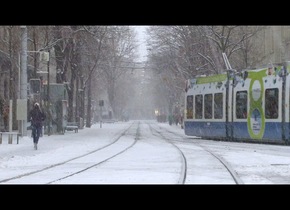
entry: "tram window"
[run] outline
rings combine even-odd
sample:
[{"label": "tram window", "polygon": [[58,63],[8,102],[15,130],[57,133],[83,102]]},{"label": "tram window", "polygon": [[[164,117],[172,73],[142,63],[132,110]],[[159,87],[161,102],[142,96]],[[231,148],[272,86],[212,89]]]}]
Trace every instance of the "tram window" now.
[{"label": "tram window", "polygon": [[214,118],[217,119],[221,119],[223,116],[223,94],[221,93],[218,93],[214,94]]},{"label": "tram window", "polygon": [[247,100],[248,96],[247,91],[237,91],[236,96],[236,118],[239,119],[246,119],[247,117]]},{"label": "tram window", "polygon": [[189,95],[191,96],[187,96],[186,107],[187,105],[186,110],[187,108],[187,114],[186,112],[187,116],[186,114],[187,119],[193,119],[193,95]]},{"label": "tram window", "polygon": [[213,99],[212,94],[205,94],[204,99],[204,115],[205,119],[211,119],[212,117],[212,105]]},{"label": "tram window", "polygon": [[265,118],[268,119],[277,119],[278,117],[278,98],[279,92],[278,88],[274,88],[270,89],[266,89],[265,92]]},{"label": "tram window", "polygon": [[198,119],[202,119],[202,115],[203,111],[202,113],[203,107],[203,95],[196,95],[195,98],[195,118]]}]

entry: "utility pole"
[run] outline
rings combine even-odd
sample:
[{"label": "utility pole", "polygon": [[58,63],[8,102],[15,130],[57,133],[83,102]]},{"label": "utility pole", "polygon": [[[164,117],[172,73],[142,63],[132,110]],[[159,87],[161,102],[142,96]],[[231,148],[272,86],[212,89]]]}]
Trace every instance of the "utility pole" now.
[{"label": "utility pole", "polygon": [[52,135],[51,134],[51,127],[50,129],[51,124],[51,120],[50,105],[50,49],[48,49],[48,54],[47,69],[48,74],[47,75],[47,99],[48,115],[48,136]]},{"label": "utility pole", "polygon": [[22,32],[21,35],[21,64],[20,83],[20,98],[22,101],[24,106],[22,107],[22,111],[24,111],[24,116],[21,120],[21,132],[22,136],[27,136],[27,27],[25,26],[20,26]]}]

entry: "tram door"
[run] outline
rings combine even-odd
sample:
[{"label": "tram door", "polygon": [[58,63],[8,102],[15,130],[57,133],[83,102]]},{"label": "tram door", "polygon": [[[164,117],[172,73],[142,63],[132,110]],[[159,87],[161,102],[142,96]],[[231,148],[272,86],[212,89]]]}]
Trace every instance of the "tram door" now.
[{"label": "tram door", "polygon": [[226,139],[229,140],[233,140],[233,87],[232,82],[233,80],[228,79],[226,84],[226,96],[225,105],[226,103],[225,110],[225,116],[226,120],[225,124],[226,130]]}]

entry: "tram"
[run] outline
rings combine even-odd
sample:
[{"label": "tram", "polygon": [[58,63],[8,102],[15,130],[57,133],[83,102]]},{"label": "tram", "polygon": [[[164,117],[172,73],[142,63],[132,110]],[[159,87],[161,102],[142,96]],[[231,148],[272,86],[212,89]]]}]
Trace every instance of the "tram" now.
[{"label": "tram", "polygon": [[238,72],[232,69],[228,69],[225,73],[208,76],[200,76],[187,80],[185,92],[184,131],[186,135],[200,137],[203,139],[210,139],[231,141],[252,142],[279,144],[289,144],[290,132],[290,95],[290,62],[285,62],[280,64],[272,64],[268,67],[251,70],[245,70]]}]

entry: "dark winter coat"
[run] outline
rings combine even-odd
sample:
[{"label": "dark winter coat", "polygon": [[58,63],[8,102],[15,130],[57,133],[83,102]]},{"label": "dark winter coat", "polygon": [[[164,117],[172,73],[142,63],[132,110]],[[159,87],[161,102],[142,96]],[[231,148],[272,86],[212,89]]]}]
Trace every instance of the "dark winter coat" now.
[{"label": "dark winter coat", "polygon": [[42,127],[43,124],[42,124],[46,117],[46,115],[42,112],[38,106],[36,106],[30,111],[29,115],[29,119],[31,123],[31,126],[38,127]]}]

